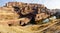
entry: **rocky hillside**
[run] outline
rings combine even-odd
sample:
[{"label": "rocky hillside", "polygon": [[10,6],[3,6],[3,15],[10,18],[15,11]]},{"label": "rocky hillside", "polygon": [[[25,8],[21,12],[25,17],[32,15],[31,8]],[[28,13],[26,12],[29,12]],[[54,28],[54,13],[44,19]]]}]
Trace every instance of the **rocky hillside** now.
[{"label": "rocky hillside", "polygon": [[[55,24],[57,28],[56,29],[59,28],[60,26],[59,27],[56,24],[59,23],[59,21],[60,19],[56,19],[60,14],[58,13],[59,15],[56,14],[57,12],[53,10],[51,10],[44,6],[43,4],[23,3],[22,2],[8,2],[8,3],[6,3],[6,5],[3,6],[3,7],[0,7],[0,31],[1,33],[44,33],[44,31],[47,32],[49,31],[50,32],[50,28],[51,28],[51,30],[53,29],[51,28],[53,26],[55,27]],[[50,17],[52,17],[50,18]],[[49,28],[49,30],[48,29]],[[58,30],[59,30],[59,29]],[[47,31],[48,30],[48,31]]]},{"label": "rocky hillside", "polygon": [[[8,7],[6,8],[9,10],[13,10],[15,12],[19,15],[19,18],[17,16],[18,19],[22,18],[26,19],[25,20],[21,20],[19,23],[22,25],[29,24],[29,23],[36,24],[37,22],[50,16],[51,14],[49,11],[51,10],[47,9],[48,8],[41,4],[31,4],[19,2],[9,2],[3,7]],[[8,9],[8,8],[12,8],[10,9]],[[44,16],[45,16],[45,17],[44,18]]]}]

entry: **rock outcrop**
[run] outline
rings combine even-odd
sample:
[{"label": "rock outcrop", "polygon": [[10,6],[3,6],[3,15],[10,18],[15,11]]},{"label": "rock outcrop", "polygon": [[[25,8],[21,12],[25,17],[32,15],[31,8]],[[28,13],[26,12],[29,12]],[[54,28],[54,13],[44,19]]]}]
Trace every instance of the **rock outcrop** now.
[{"label": "rock outcrop", "polygon": [[29,3],[15,2],[8,2],[5,6],[1,7],[0,8],[0,33],[59,33],[60,31],[60,21],[59,23],[60,19],[57,19],[57,17],[60,18],[60,11],[58,10],[53,10],[55,9],[52,10],[48,9],[48,8],[41,4],[35,4]]},{"label": "rock outcrop", "polygon": [[[1,12],[6,13],[6,15],[4,14],[5,16],[4,17],[5,17],[5,19],[15,19],[16,18],[17,19],[25,18],[26,19],[20,20],[19,24],[20,23],[20,25],[24,25],[30,23],[36,24],[38,21],[48,18],[51,14],[49,11],[51,11],[45,7],[44,5],[41,4],[32,4],[30,3],[30,4],[29,3],[22,3],[22,2],[9,2],[5,5],[6,6],[0,7]],[[6,16],[7,14],[9,14],[8,16]],[[4,19],[3,16],[2,19]],[[13,14],[12,16],[11,14]],[[11,15],[11,17],[9,17]],[[2,14],[1,15],[2,15]],[[6,17],[5,16],[6,16]],[[8,17],[9,17],[9,18]],[[10,22],[11,23],[11,22]],[[14,23],[14,22],[13,23]]]}]

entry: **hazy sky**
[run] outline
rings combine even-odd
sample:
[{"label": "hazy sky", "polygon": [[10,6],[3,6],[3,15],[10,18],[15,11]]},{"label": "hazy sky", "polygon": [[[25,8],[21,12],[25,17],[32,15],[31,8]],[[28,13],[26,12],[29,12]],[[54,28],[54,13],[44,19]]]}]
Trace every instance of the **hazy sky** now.
[{"label": "hazy sky", "polygon": [[0,6],[6,5],[5,4],[5,3],[14,1],[15,3],[15,1],[20,2],[31,3],[33,3],[44,4],[47,8],[52,9],[56,9],[56,8],[60,9],[60,0],[0,0]]}]

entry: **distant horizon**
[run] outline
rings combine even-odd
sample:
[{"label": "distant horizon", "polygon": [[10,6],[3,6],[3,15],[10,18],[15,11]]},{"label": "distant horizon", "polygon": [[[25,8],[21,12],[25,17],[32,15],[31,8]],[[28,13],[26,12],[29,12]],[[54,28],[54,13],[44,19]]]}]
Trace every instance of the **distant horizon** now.
[{"label": "distant horizon", "polygon": [[6,3],[11,2],[19,2],[28,3],[32,3],[41,4],[45,5],[48,9],[60,9],[60,0],[0,0],[0,7],[4,6]]}]

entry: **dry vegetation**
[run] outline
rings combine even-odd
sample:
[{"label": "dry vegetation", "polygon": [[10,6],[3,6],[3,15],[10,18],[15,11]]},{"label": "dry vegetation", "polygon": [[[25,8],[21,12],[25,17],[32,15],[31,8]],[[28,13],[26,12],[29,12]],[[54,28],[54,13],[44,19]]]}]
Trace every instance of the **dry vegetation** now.
[{"label": "dry vegetation", "polygon": [[49,12],[51,11],[44,6],[45,5],[39,4],[30,4],[26,3],[14,2],[8,2],[5,6],[1,7],[0,8],[0,33],[59,33],[60,31],[60,19],[53,19],[45,23],[41,21],[45,20],[43,19],[49,18],[52,14],[53,16],[54,12]]}]

